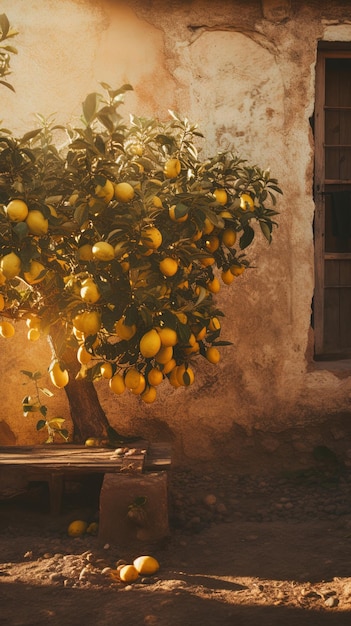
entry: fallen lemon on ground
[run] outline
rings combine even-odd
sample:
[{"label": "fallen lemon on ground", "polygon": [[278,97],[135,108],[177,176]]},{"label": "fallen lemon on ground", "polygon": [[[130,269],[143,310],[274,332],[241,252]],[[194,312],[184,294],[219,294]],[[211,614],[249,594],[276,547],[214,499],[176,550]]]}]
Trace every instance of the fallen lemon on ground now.
[{"label": "fallen lemon on ground", "polygon": [[134,565],[125,565],[120,569],[119,573],[120,579],[124,582],[133,582],[137,579],[139,575],[138,571]]},{"label": "fallen lemon on ground", "polygon": [[155,558],[151,556],[146,555],[144,556],[140,556],[136,558],[133,562],[133,564],[138,573],[144,575],[151,575],[157,572],[160,566],[158,562]]},{"label": "fallen lemon on ground", "polygon": [[67,531],[69,536],[72,537],[78,537],[84,535],[88,527],[88,525],[86,521],[79,520],[75,520],[69,524]]}]

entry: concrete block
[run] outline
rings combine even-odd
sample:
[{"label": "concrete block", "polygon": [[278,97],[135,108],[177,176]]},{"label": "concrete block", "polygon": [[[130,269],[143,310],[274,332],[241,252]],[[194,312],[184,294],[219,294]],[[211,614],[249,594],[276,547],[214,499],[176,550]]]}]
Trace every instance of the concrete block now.
[{"label": "concrete block", "polygon": [[141,542],[158,541],[165,538],[169,535],[168,502],[168,483],[166,471],[134,474],[119,473],[117,474],[105,473],[100,495],[100,514],[98,539],[101,544],[123,545]]}]

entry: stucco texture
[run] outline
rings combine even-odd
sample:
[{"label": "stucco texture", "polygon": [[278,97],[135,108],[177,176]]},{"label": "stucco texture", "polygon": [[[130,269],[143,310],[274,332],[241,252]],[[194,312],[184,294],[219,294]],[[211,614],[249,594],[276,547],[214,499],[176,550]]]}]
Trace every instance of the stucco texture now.
[{"label": "stucco texture", "polygon": [[[124,112],[165,117],[170,107],[198,123],[205,136],[204,155],[231,148],[252,163],[271,169],[285,193],[279,203],[279,227],[270,246],[261,239],[254,244],[251,254],[253,267],[220,294],[219,303],[226,315],[222,335],[233,343],[224,349],[219,366],[199,362],[195,383],[190,390],[174,390],[165,385],[154,405],[146,406],[133,396],[112,397],[103,381],[98,384],[98,394],[112,424],[123,432],[168,439],[174,442],[176,458],[205,460],[220,455],[242,460],[258,442],[267,452],[281,447],[281,432],[294,432],[298,440],[300,429],[314,426],[348,411],[351,388],[351,377],[312,366],[313,334],[310,327],[314,282],[313,213],[313,141],[309,120],[314,108],[314,76],[317,42],[322,37],[351,39],[351,9],[347,19],[323,3],[287,3],[287,16],[274,22],[264,17],[261,1],[196,1],[167,3],[136,0],[130,2],[74,0],[2,0],[1,9],[20,32],[16,42],[20,54],[14,60],[12,80],[17,94],[1,90],[1,115],[4,125],[19,133],[33,127],[35,112],[55,116],[57,122],[74,121],[80,113],[80,106],[86,94],[99,89],[99,80],[116,87],[128,81],[135,89],[127,98]],[[19,369],[45,368],[48,349],[44,341],[35,347],[26,343],[23,331],[1,345],[0,379],[6,382],[1,415],[18,443],[34,441],[37,435],[20,414]],[[69,419],[64,393],[55,394],[61,413]]]}]

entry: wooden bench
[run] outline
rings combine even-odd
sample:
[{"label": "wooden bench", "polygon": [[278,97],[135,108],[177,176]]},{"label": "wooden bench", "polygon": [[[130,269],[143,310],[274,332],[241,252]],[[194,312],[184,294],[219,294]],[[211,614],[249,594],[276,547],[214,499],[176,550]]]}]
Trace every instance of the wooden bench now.
[{"label": "wooden bench", "polygon": [[53,515],[60,514],[65,480],[81,475],[94,474],[109,474],[138,475],[169,470],[171,463],[171,453],[170,446],[165,443],[155,443],[151,444],[143,440],[117,449],[103,447],[99,448],[67,444],[12,447],[0,447],[0,468],[23,470],[28,482],[35,481],[48,482],[50,497],[50,510]]}]

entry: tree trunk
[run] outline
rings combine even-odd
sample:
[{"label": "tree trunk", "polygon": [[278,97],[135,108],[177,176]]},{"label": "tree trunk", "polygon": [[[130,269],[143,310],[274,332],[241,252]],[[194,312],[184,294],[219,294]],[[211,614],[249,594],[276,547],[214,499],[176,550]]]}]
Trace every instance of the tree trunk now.
[{"label": "tree trunk", "polygon": [[68,399],[73,426],[74,427],[73,438],[76,443],[84,443],[87,438],[93,437],[106,439],[109,425],[106,415],[102,408],[93,382],[83,379],[79,380],[71,379],[64,389]]},{"label": "tree trunk", "polygon": [[64,329],[60,324],[51,326],[49,340],[53,354],[53,358],[57,358],[64,363],[69,373],[69,382],[64,388],[68,399],[71,417],[73,424],[73,440],[77,443],[84,443],[86,439],[90,437],[108,439],[109,422],[101,405],[93,382],[83,378],[75,378],[80,369],[80,365],[77,359],[77,352],[73,347],[67,344]]}]

